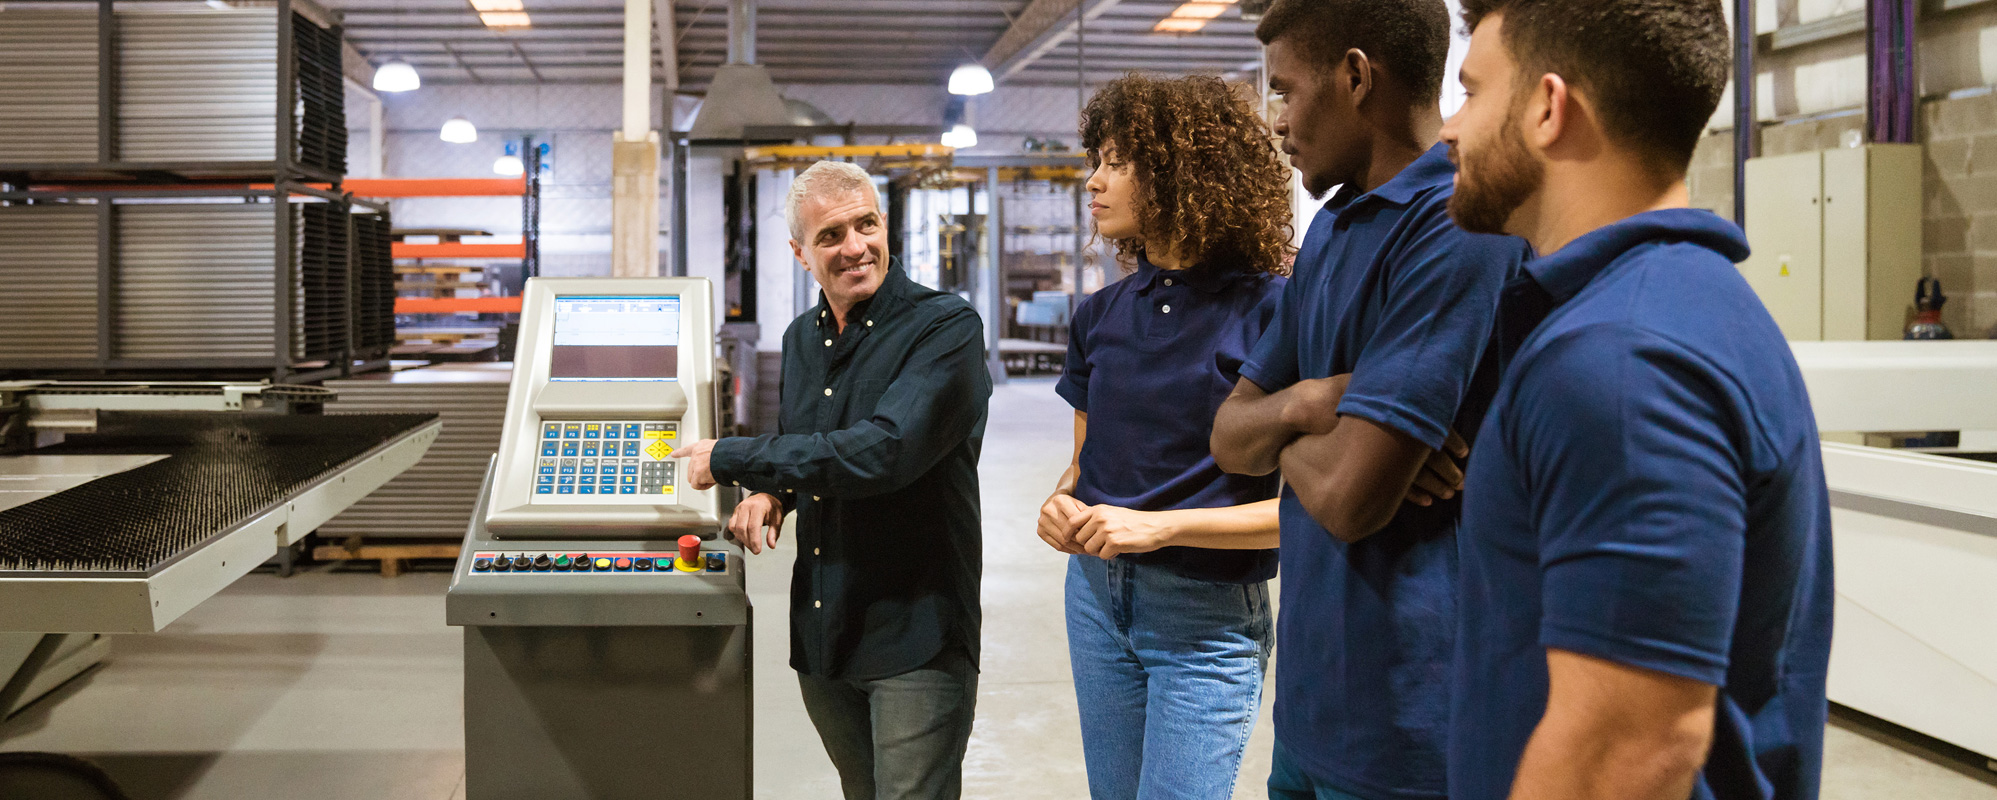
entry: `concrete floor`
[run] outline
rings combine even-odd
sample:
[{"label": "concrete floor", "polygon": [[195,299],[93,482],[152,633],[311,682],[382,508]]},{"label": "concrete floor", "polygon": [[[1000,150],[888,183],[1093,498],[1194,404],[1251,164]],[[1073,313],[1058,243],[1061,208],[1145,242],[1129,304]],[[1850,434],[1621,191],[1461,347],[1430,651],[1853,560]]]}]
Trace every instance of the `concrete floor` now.
[{"label": "concrete floor", "polygon": [[[319,571],[288,579],[251,575],[157,635],[119,638],[110,661],[0,726],[0,749],[53,751],[88,756],[109,769],[137,800],[239,800],[243,798],[444,800],[462,797],[460,634],[442,624],[443,573],[414,573],[390,580],[367,573]],[[1059,594],[1065,560],[1031,535],[1036,509],[1069,455],[1070,412],[1045,381],[1014,381],[996,395],[983,463],[986,542],[984,666],[978,722],[967,760],[967,797],[1017,799],[1086,797]],[[836,778],[802,709],[787,661],[785,598],[792,551],[787,547],[751,561],[750,587],[760,615],[756,646],[757,797],[771,800],[838,797]],[[1837,722],[1828,733],[1824,799],[1900,798],[1997,800],[1997,774],[1926,756],[1918,747],[1859,725]],[[1257,729],[1236,798],[1263,797],[1259,781],[1267,775],[1270,734],[1266,721]]]}]

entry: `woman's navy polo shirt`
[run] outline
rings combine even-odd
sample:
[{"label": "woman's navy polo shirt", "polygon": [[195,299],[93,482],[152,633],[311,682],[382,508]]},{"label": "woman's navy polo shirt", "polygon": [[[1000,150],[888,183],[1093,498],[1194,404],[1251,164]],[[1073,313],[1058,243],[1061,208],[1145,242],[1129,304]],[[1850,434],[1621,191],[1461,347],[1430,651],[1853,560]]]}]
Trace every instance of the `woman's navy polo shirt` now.
[{"label": "woman's navy polo shirt", "polygon": [[[1285,278],[1226,269],[1163,270],[1141,258],[1136,272],[1085,299],[1075,312],[1065,370],[1056,392],[1089,418],[1074,496],[1087,505],[1103,504],[1143,511],[1229,507],[1277,497],[1278,477],[1229,475],[1217,466],[1209,450],[1213,419],[1239,379],[1239,368],[1274,316]],[[1273,579],[1277,570],[1276,551],[1167,547],[1153,552],[1119,556],[1134,562],[1164,567],[1183,577],[1223,583],[1249,583]]]}]

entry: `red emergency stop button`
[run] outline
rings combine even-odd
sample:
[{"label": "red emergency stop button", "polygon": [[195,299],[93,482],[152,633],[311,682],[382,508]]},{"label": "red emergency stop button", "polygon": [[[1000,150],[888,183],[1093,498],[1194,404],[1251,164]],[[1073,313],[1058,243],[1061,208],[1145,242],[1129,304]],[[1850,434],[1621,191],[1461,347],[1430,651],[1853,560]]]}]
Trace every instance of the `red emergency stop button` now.
[{"label": "red emergency stop button", "polygon": [[683,572],[697,572],[701,570],[700,557],[701,538],[697,535],[687,534],[678,539],[678,555],[675,565],[676,569]]}]

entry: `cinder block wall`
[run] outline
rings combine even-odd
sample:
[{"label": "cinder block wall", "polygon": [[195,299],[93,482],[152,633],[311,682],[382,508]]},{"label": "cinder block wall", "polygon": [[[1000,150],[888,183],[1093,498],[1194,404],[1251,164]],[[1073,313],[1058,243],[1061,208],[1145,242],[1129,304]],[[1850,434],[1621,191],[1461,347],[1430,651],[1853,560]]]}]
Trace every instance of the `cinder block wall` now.
[{"label": "cinder block wall", "polygon": [[[1997,338],[1997,94],[1984,92],[1961,97],[1928,100],[1921,105],[1919,139],[1925,146],[1923,260],[1925,273],[1940,280],[1951,299],[1943,318],[1959,338]],[[1732,130],[1722,130],[1707,136],[1698,146],[1688,176],[1693,205],[1731,217],[1733,212]],[[1777,155],[1838,147],[1845,132],[1864,129],[1864,114],[1856,112],[1765,126],[1762,135],[1762,154]]]}]

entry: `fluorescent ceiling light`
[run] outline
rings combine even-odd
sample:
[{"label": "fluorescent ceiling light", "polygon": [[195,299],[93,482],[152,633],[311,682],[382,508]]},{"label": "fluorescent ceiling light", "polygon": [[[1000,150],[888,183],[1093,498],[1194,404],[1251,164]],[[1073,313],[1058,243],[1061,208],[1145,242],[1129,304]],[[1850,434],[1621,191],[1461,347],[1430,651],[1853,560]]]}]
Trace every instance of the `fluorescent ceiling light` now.
[{"label": "fluorescent ceiling light", "polygon": [[531,22],[527,13],[516,11],[504,11],[500,12],[483,12],[479,14],[481,22],[490,28],[522,28],[531,26]]},{"label": "fluorescent ceiling light", "polygon": [[376,70],[372,83],[373,89],[383,92],[403,92],[417,89],[421,86],[420,76],[408,62],[399,58],[395,58],[382,65]]},{"label": "fluorescent ceiling light", "polygon": [[494,163],[493,169],[496,174],[509,177],[520,176],[524,174],[524,162],[519,156],[510,154],[501,156]]},{"label": "fluorescent ceiling light", "polygon": [[967,124],[957,124],[949,131],[943,134],[941,141],[942,145],[957,149],[964,149],[974,147],[978,144],[977,133]]},{"label": "fluorescent ceiling light", "polygon": [[1154,32],[1190,33],[1202,30],[1205,26],[1207,21],[1202,19],[1166,18],[1157,23],[1154,27]]},{"label": "fluorescent ceiling light", "polygon": [[948,90],[951,94],[968,96],[985,94],[993,91],[995,87],[993,77],[987,68],[980,64],[972,63],[958,66],[949,77]]},{"label": "fluorescent ceiling light", "polygon": [[1174,18],[1207,20],[1217,18],[1228,8],[1226,4],[1210,2],[1187,2],[1175,9],[1170,16]]},{"label": "fluorescent ceiling light", "polygon": [[469,120],[462,116],[457,116],[446,122],[440,132],[440,138],[446,142],[462,144],[476,142],[477,138],[477,131],[474,125]]},{"label": "fluorescent ceiling light", "polygon": [[470,0],[471,5],[476,11],[483,12],[518,11],[524,11],[524,6],[520,0]]}]

